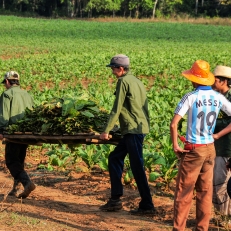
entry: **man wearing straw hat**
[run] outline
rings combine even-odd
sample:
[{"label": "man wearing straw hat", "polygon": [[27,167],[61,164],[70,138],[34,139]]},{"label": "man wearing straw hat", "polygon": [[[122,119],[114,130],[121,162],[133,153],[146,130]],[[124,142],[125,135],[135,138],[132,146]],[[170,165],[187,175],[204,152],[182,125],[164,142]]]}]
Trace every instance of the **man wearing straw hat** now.
[{"label": "man wearing straw hat", "polygon": [[[215,151],[213,135],[217,117],[221,108],[227,115],[231,116],[231,103],[221,94],[215,91],[211,88],[215,81],[215,77],[210,71],[210,67],[209,63],[203,60],[196,60],[190,69],[182,72],[183,76],[192,82],[192,84],[195,90],[186,94],[183,97],[177,106],[174,113],[175,114],[171,122],[170,129],[174,152],[180,160],[178,174],[176,182],[176,186],[174,202],[174,219],[173,230],[176,231],[185,230],[186,222],[192,202],[194,187],[196,190],[196,230],[208,230],[211,213],[213,188],[213,171],[215,155],[216,155]],[[181,119],[187,112],[187,125],[186,140],[184,144],[184,148],[181,148],[178,143],[178,124]]]},{"label": "man wearing straw hat", "polygon": [[[227,183],[231,175],[231,173],[226,167],[228,160],[231,156],[231,132],[219,139],[215,141],[216,156],[214,168],[213,189],[214,189],[213,194],[213,204],[215,208],[219,213],[221,215],[231,215],[231,202],[227,190]],[[213,86],[213,89],[219,92],[225,96],[231,102],[231,91],[230,87],[231,83],[231,69],[230,67],[218,65],[215,69],[213,73],[215,77],[215,82]],[[231,118],[225,113],[221,111],[218,117],[216,124],[215,131],[214,133],[220,132],[224,128],[231,122]]]}]

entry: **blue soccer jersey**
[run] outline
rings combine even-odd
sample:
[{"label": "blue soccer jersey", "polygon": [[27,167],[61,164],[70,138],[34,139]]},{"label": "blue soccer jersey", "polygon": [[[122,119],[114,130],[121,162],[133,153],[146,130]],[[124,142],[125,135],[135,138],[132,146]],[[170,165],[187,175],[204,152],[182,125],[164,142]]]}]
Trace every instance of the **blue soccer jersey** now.
[{"label": "blue soccer jersey", "polygon": [[200,144],[205,144],[215,142],[212,135],[214,131],[217,117],[220,110],[224,111],[227,115],[231,116],[231,103],[221,94],[215,91],[209,86],[199,86],[196,90],[186,94],[181,100],[177,106],[175,113],[183,117],[187,112],[187,127],[186,140],[191,143]]}]

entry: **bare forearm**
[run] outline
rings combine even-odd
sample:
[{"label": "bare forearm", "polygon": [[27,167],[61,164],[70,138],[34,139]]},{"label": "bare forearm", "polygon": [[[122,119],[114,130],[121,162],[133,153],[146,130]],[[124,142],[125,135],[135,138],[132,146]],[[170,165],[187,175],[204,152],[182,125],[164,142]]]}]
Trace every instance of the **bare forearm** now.
[{"label": "bare forearm", "polygon": [[170,127],[171,139],[173,144],[173,148],[178,146],[178,138],[177,125],[173,123],[171,123]]},{"label": "bare forearm", "polygon": [[231,132],[231,122],[229,125],[219,132],[215,134],[214,134],[213,138],[214,136],[214,139],[218,139],[223,136]]}]

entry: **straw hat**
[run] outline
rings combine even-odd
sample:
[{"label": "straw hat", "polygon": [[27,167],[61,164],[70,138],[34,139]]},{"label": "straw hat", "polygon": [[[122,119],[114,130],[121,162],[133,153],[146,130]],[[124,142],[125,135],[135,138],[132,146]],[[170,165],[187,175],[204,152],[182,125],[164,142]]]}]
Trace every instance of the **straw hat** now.
[{"label": "straw hat", "polygon": [[227,78],[231,78],[231,69],[230,67],[218,65],[219,66],[215,66],[217,67],[215,68],[213,73],[215,77],[218,76]]},{"label": "straw hat", "polygon": [[194,62],[190,70],[183,71],[182,74],[185,77],[191,81],[202,85],[210,86],[214,84],[215,80],[215,78],[212,72],[210,72],[210,67],[209,63],[203,60],[198,60]]}]

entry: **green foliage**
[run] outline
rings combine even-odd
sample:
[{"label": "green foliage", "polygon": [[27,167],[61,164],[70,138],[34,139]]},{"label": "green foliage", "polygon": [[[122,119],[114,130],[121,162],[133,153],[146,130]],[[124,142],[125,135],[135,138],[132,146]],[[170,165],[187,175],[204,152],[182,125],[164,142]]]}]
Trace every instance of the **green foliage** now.
[{"label": "green foliage", "polygon": [[124,182],[125,184],[129,184],[133,181],[131,180],[134,179],[133,173],[132,172],[130,168],[128,171],[127,170],[124,176]]},{"label": "green foliage", "polygon": [[55,166],[55,169],[62,171],[64,171],[69,168],[75,163],[76,159],[75,155],[73,155],[69,149],[68,150],[66,145],[59,147],[56,145],[51,145],[48,152],[47,151],[46,155],[49,156],[49,160],[47,164],[47,166],[43,164],[38,165],[38,169],[46,169],[49,171],[53,171]]},{"label": "green foliage", "polygon": [[82,99],[81,96],[74,97],[54,98],[49,101],[46,101],[36,107],[32,109],[26,109],[24,117],[15,124],[11,125],[6,129],[9,134],[20,131],[21,132],[31,132],[42,135],[44,134],[48,135],[57,134],[61,135],[66,134],[74,134],[83,132],[87,133],[95,131],[101,132],[106,123],[108,119],[108,115],[106,111],[98,108],[95,102],[88,99]]},{"label": "green foliage", "polygon": [[[120,17],[131,17],[135,11],[136,18],[139,15],[144,18],[150,17],[153,9],[154,1],[148,0],[139,1],[129,0],[92,0],[84,1],[78,4],[77,0],[58,0],[54,1],[48,0],[4,0],[0,7],[1,14],[10,15],[16,15],[26,17],[33,17],[37,16],[42,17],[56,18],[61,17],[81,18],[86,17],[91,17],[108,16],[108,11],[110,12],[117,11]],[[161,0],[163,1],[158,1],[157,8],[165,17],[169,15],[179,15],[182,13],[188,13],[194,17],[195,7],[195,1],[191,0],[184,1],[182,0]],[[206,17],[215,16],[223,16],[230,17],[230,1],[228,0],[220,1],[211,1],[199,2],[198,13],[202,14]],[[129,11],[125,10],[129,8]]]},{"label": "green foliage", "polygon": [[99,145],[98,150],[98,151],[102,153],[101,159],[98,162],[98,164],[102,170],[108,171],[108,157],[110,153],[114,150],[114,146],[110,145]]},{"label": "green foliage", "polygon": [[78,152],[75,154],[79,155],[88,166],[90,169],[97,163],[98,163],[99,160],[101,155],[102,155],[101,153],[97,151],[97,147],[94,145],[87,145],[82,148],[83,147],[78,147],[76,151]]},{"label": "green foliage", "polygon": [[157,172],[151,172],[149,175],[149,181],[152,182],[153,182],[161,176],[161,174]]},{"label": "green foliage", "polygon": [[[152,181],[159,173],[167,185],[177,174],[177,160],[172,148],[169,131],[169,126],[178,102],[185,93],[192,90],[191,83],[181,76],[181,72],[190,68],[193,62],[199,58],[210,62],[212,72],[216,65],[224,65],[231,66],[231,27],[227,26],[184,23],[144,22],[101,22],[74,20],[50,20],[4,16],[0,16],[0,27],[1,31],[0,44],[0,53],[1,77],[6,71],[13,70],[18,71],[21,77],[21,86],[29,91],[33,97],[36,105],[41,105],[43,101],[49,102],[53,99],[66,99],[66,101],[56,101],[47,105],[46,110],[51,115],[59,113],[68,117],[70,122],[79,117],[84,118],[88,121],[93,119],[97,127],[103,124],[102,119],[96,121],[94,116],[103,108],[109,111],[113,104],[116,79],[112,74],[111,69],[106,67],[112,56],[118,53],[125,53],[130,57],[132,73],[141,79],[146,87],[149,102],[150,124],[150,133],[146,136],[144,144],[144,160],[145,167],[151,175]],[[104,170],[107,170],[107,159],[109,154],[113,149],[114,145],[93,145],[91,146],[81,146],[70,149],[66,147],[71,157],[70,164],[75,165],[79,160],[84,160],[89,168],[97,164]],[[52,153],[57,156],[49,156],[49,163],[46,167],[55,169],[64,166],[68,169],[68,158],[61,154],[62,150]],[[61,121],[57,120],[50,121],[49,119],[40,117],[42,130],[48,132],[53,128],[52,123],[57,122],[61,127]],[[90,98],[94,98],[96,106],[87,104],[86,113],[77,113],[83,109],[86,102],[85,92]],[[72,96],[84,96],[80,102],[73,107]],[[186,121],[182,119],[181,134],[185,135]],[[129,170],[129,160],[125,158],[125,175]],[[39,113],[35,112],[34,117],[44,110],[40,109]],[[71,127],[67,126],[68,131],[72,133]],[[36,126],[31,122],[31,127],[36,128]],[[0,86],[2,92],[5,86]]]}]

